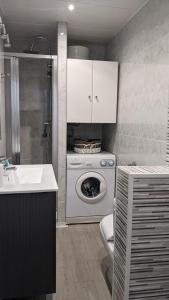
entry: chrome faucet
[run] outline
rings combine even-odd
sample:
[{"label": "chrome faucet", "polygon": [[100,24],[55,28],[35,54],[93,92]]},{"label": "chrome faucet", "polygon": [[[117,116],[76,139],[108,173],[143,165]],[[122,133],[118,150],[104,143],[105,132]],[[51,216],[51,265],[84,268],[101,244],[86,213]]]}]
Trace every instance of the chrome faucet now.
[{"label": "chrome faucet", "polygon": [[9,165],[9,159],[5,157],[1,156],[0,159],[1,164],[2,163],[4,170],[6,170]]}]

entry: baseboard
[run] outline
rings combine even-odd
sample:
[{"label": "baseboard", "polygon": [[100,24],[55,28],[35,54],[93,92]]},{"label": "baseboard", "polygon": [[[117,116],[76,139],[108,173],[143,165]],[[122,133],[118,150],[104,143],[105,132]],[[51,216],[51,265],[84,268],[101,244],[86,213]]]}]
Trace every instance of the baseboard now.
[{"label": "baseboard", "polygon": [[90,217],[67,217],[66,220],[66,224],[76,224],[91,223],[99,223],[102,219],[105,216],[92,216]]},{"label": "baseboard", "polygon": [[57,222],[56,224],[56,228],[65,228],[69,226],[64,222]]}]

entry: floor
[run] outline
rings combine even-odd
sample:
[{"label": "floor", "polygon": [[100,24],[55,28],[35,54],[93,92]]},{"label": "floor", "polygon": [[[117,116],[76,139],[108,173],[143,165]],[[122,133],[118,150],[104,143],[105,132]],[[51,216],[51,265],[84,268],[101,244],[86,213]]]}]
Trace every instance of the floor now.
[{"label": "floor", "polygon": [[85,224],[81,225],[71,225],[66,228],[57,229],[57,287],[56,300],[110,300],[111,296],[104,277],[103,275],[105,266],[108,262],[109,264],[107,255],[100,237],[99,228],[99,224]]}]

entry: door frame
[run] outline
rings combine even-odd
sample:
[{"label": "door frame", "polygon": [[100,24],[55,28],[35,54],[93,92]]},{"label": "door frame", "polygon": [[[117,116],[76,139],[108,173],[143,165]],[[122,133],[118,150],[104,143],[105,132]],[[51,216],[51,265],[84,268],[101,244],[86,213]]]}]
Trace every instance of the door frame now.
[{"label": "door frame", "polygon": [[58,115],[57,102],[57,64],[57,55],[47,55],[31,54],[21,53],[9,52],[5,52],[4,58],[10,60],[11,76],[11,110],[12,144],[12,162],[15,164],[20,164],[20,110],[19,87],[19,58],[43,59],[52,60],[52,72],[53,76],[52,81],[52,127],[54,127],[54,130],[52,130],[52,165],[53,163],[55,174],[57,170],[57,150],[56,144],[57,146],[58,135],[57,131],[58,127],[57,120],[58,120],[57,113]]}]

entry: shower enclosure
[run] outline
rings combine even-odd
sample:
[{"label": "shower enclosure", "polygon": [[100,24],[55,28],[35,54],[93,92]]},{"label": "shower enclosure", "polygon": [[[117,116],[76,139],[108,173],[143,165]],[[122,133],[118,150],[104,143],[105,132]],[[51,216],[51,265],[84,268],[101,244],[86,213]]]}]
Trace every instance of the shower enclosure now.
[{"label": "shower enclosure", "polygon": [[20,53],[5,53],[5,89],[6,111],[6,129],[7,143],[6,148],[7,156],[11,158],[12,162],[16,164],[33,164],[52,163],[54,159],[56,162],[57,142],[57,56]]}]

